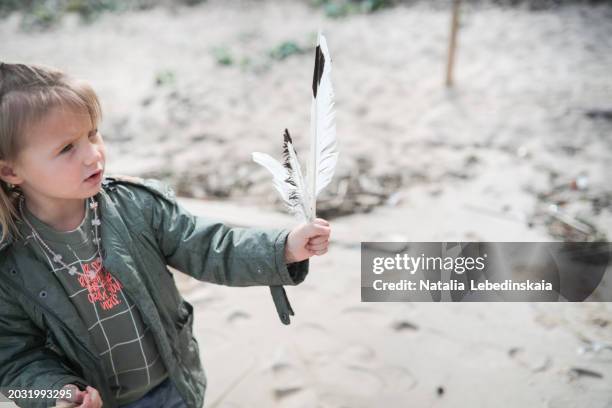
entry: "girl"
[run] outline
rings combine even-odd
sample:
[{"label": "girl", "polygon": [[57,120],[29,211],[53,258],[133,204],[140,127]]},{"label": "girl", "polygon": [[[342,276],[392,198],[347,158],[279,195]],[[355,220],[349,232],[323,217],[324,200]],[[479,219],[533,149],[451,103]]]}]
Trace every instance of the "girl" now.
[{"label": "girl", "polygon": [[235,228],[191,214],[177,204],[171,189],[156,180],[104,176],[106,159],[104,142],[97,128],[102,114],[97,96],[90,86],[53,69],[19,64],[0,64],[0,391],[23,407],[47,406],[69,402],[80,407],[203,407],[207,379],[200,363],[197,340],[192,335],[193,307],[179,295],[169,265],[203,281],[232,286],[269,285],[281,320],[287,325],[292,311],[282,285],[298,285],[308,273],[308,257],[327,253],[330,225],[322,218],[289,230]]}]

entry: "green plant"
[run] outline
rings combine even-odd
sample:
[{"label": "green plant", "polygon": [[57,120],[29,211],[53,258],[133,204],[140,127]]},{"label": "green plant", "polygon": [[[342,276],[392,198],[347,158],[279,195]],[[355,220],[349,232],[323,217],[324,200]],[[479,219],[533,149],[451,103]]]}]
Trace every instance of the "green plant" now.
[{"label": "green plant", "polygon": [[63,12],[62,8],[57,1],[32,1],[21,21],[21,27],[26,30],[45,30],[57,24],[61,19]]},{"label": "green plant", "polygon": [[117,11],[119,5],[116,0],[69,0],[65,7],[65,11],[78,13],[84,20],[89,22],[92,21],[104,12],[111,11]]},{"label": "green plant", "polygon": [[287,58],[290,56],[304,53],[306,50],[293,41],[285,41],[274,48],[269,52],[269,56],[273,59],[278,60],[282,60]]},{"label": "green plant", "polygon": [[227,66],[232,65],[234,61],[230,52],[226,47],[215,47],[212,51],[212,53],[217,63],[221,65],[225,65]]},{"label": "green plant", "polygon": [[167,85],[172,84],[176,81],[176,76],[174,72],[175,71],[170,70],[166,70],[158,71],[155,76],[155,84],[158,86],[163,86]]},{"label": "green plant", "polygon": [[381,9],[393,6],[396,2],[395,0],[312,0],[311,4],[316,7],[322,7],[326,15],[331,18],[338,18],[357,13],[371,13]]},{"label": "green plant", "polygon": [[182,3],[188,6],[193,6],[198,5],[205,2],[207,0],[181,0]]}]

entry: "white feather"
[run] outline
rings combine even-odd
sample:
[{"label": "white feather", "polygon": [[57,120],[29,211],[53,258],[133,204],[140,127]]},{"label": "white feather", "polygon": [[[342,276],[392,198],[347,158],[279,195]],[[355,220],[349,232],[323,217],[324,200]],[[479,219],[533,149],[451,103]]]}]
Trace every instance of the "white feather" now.
[{"label": "white feather", "polygon": [[[324,59],[323,70],[318,86],[315,98],[314,91],[311,106],[311,142],[310,147],[311,151],[308,172],[308,183],[310,194],[311,213],[312,221],[316,216],[316,199],[319,194],[330,182],[333,176],[337,162],[338,154],[336,142],[336,134],[334,100],[334,94],[331,80],[332,62],[325,37],[319,32],[318,43]],[[318,74],[314,72],[315,79]]]},{"label": "white feather", "polygon": [[273,176],[273,185],[279,193],[284,202],[288,202],[292,186],[285,182],[289,174],[288,170],[280,163],[269,155],[264,153],[256,152],[252,152],[252,158],[253,160],[267,169]]}]

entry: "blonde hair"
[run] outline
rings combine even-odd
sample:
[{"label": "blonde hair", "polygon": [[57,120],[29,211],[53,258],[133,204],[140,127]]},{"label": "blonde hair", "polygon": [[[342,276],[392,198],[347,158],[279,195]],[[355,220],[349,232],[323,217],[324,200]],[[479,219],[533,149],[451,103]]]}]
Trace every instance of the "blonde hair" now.
[{"label": "blonde hair", "polygon": [[[100,104],[96,93],[89,84],[69,77],[61,71],[47,67],[35,65],[0,63],[0,159],[9,162],[14,162],[25,145],[25,139],[28,127],[42,120],[52,108],[63,106],[88,111],[93,124],[97,125],[102,117]],[[11,235],[20,236],[15,220],[19,219],[17,208],[17,201],[21,193],[18,187],[10,185],[0,178],[0,244]]]}]

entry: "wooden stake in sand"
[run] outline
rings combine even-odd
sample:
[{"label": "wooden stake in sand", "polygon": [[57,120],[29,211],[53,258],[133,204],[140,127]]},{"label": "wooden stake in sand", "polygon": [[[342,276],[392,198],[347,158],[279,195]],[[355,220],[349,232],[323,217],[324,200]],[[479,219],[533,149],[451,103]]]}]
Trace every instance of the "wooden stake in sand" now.
[{"label": "wooden stake in sand", "polygon": [[459,26],[459,13],[461,0],[453,0],[453,8],[451,24],[451,30],[450,34],[447,60],[446,79],[445,85],[450,88],[453,84],[453,72],[455,55],[456,45],[456,39]]}]

